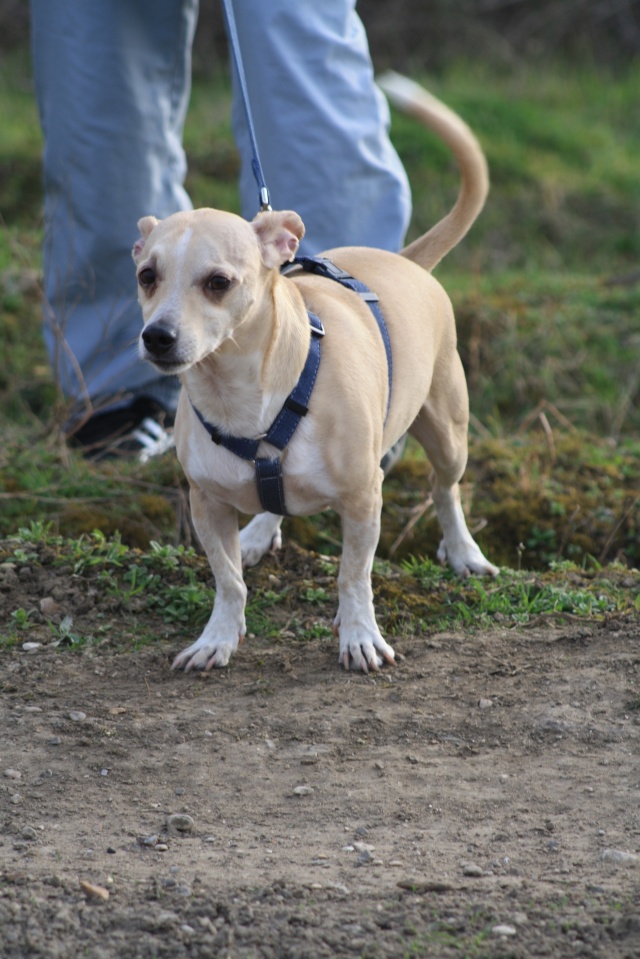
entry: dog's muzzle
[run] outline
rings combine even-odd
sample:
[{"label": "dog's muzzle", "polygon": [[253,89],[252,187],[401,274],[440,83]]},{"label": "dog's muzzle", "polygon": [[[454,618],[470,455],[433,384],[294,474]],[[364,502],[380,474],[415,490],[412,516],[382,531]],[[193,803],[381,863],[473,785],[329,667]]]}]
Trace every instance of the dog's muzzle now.
[{"label": "dog's muzzle", "polygon": [[173,327],[159,322],[155,322],[144,328],[141,335],[142,341],[149,356],[153,358],[163,358],[175,347],[178,337],[178,331]]}]

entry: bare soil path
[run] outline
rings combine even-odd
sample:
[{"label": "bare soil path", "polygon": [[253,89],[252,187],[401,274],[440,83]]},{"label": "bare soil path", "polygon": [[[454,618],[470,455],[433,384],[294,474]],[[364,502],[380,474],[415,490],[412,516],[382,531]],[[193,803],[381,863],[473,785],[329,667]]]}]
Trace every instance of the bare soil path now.
[{"label": "bare soil path", "polygon": [[[170,658],[184,643],[172,639],[138,651],[114,652],[107,646],[74,654],[50,647],[4,651],[0,659],[0,953],[3,959],[90,957],[97,959],[212,957],[294,959],[322,957],[585,957],[637,959],[640,954],[640,795],[639,624],[627,621],[474,633],[420,635],[397,644],[403,658],[396,669],[365,677],[340,670],[333,641],[245,641],[229,669],[204,676],[171,673]],[[97,603],[91,615],[115,616]]]}]

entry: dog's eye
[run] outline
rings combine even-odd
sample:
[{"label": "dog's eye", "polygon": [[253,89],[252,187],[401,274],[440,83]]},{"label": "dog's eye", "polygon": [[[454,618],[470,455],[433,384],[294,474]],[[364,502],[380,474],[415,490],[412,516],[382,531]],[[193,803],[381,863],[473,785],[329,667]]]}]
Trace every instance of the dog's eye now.
[{"label": "dog's eye", "polygon": [[141,286],[145,287],[149,287],[153,285],[156,281],[156,273],[152,268],[148,267],[143,269],[142,269],[138,275],[138,280]]},{"label": "dog's eye", "polygon": [[214,274],[207,279],[205,283],[205,289],[210,292],[216,293],[220,293],[228,290],[231,285],[231,280],[226,276],[218,274]]}]

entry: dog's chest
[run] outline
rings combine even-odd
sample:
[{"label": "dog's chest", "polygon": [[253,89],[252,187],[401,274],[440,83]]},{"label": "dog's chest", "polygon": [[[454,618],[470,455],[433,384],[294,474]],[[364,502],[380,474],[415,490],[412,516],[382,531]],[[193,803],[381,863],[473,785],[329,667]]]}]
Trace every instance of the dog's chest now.
[{"label": "dog's chest", "polygon": [[[186,444],[179,444],[179,459],[191,483],[217,499],[227,502],[242,512],[253,514],[263,511],[258,495],[255,465],[212,442],[206,434],[198,435],[199,431],[190,435]],[[303,422],[283,453],[263,444],[258,451],[259,456],[281,456],[285,504],[288,514],[305,515],[321,511],[334,503],[336,495],[335,484],[329,475],[321,448],[315,440],[313,425]]]}]

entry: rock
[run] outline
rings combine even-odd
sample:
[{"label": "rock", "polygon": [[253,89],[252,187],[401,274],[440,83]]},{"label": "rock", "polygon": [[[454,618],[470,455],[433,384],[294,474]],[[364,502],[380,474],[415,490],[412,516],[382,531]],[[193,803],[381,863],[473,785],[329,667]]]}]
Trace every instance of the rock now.
[{"label": "rock", "polygon": [[35,841],[38,837],[37,831],[33,827],[29,826],[25,826],[21,831],[21,835],[23,839],[31,841]]},{"label": "rock", "polygon": [[20,771],[11,768],[4,770],[3,776],[10,779],[15,780],[21,779],[22,775]]},{"label": "rock", "polygon": [[47,740],[47,744],[52,746],[56,746],[62,744],[62,740],[60,736],[52,736]]},{"label": "rock", "polygon": [[80,885],[89,900],[97,902],[106,902],[109,898],[109,892],[106,888],[81,880]]},{"label": "rock", "polygon": [[463,864],[463,875],[476,878],[483,876],[483,869],[479,865],[471,863]]},{"label": "rock", "polygon": [[491,932],[495,935],[500,936],[515,936],[517,932],[516,928],[513,926],[505,924],[499,924],[491,928]]},{"label": "rock", "polygon": [[602,850],[600,857],[603,862],[607,862],[618,863],[628,865],[634,865],[640,863],[640,856],[636,854],[621,850],[610,848]]},{"label": "rock", "polygon": [[158,841],[158,836],[154,834],[150,835],[144,836],[138,836],[136,840],[138,844],[144,847],[152,847],[156,845]]},{"label": "rock", "polygon": [[194,818],[186,814],[172,814],[167,817],[167,828],[169,832],[186,833],[193,831],[195,824]]},{"label": "rock", "polygon": [[483,698],[479,700],[478,705],[479,709],[487,709],[493,707],[493,702],[489,699]]},{"label": "rock", "polygon": [[375,850],[375,847],[358,841],[354,841],[352,845],[354,850],[360,853],[371,852]]},{"label": "rock", "polygon": [[310,795],[314,793],[313,787],[304,785],[295,787],[293,791],[294,795],[299,796],[303,796]]},{"label": "rock", "polygon": [[427,879],[416,878],[412,879],[404,879],[397,882],[397,887],[419,894],[431,892],[440,893],[451,891],[454,887],[449,883],[437,880]]},{"label": "rock", "polygon": [[86,719],[86,715],[83,711],[73,710],[69,714],[70,719],[75,722],[80,722]]},{"label": "rock", "polygon": [[22,649],[28,652],[32,652],[40,648],[43,645],[39,642],[26,642],[22,644]]}]

